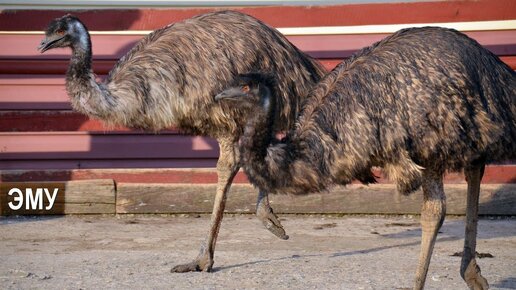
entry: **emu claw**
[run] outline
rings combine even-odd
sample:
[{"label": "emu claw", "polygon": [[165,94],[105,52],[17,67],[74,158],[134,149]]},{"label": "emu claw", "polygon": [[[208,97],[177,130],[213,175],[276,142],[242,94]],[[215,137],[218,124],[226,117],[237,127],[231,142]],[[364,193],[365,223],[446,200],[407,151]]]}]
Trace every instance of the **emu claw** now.
[{"label": "emu claw", "polygon": [[489,285],[486,279],[481,275],[481,271],[479,266],[477,264],[475,259],[472,259],[469,264],[464,274],[464,279],[469,288],[473,290],[485,290],[489,289]]},{"label": "emu claw", "polygon": [[286,233],[278,218],[274,213],[271,207],[266,205],[260,202],[257,207],[256,213],[257,217],[261,220],[264,226],[272,233],[281,239],[286,240],[290,238]]},{"label": "emu claw", "polygon": [[210,272],[212,271],[213,261],[208,261],[205,259],[199,259],[199,258],[189,263],[176,265],[171,270],[172,273],[176,273],[195,272]]}]

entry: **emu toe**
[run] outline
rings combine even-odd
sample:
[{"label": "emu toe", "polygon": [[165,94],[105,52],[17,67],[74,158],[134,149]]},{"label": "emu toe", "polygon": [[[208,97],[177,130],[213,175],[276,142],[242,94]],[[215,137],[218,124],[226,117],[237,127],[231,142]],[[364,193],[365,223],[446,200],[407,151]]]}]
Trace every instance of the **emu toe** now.
[{"label": "emu toe", "polygon": [[212,271],[213,261],[208,261],[208,259],[199,259],[199,258],[189,263],[176,265],[171,270],[172,273],[177,273],[196,272],[210,272]]},{"label": "emu toe", "polygon": [[271,207],[263,206],[258,205],[256,213],[257,217],[261,220],[266,229],[281,239],[286,240],[290,238],[286,233],[278,217],[274,213]]},{"label": "emu toe", "polygon": [[469,264],[464,274],[464,279],[468,286],[471,290],[485,290],[489,289],[489,286],[487,281],[481,274],[480,268],[477,264],[475,259],[472,259]]}]

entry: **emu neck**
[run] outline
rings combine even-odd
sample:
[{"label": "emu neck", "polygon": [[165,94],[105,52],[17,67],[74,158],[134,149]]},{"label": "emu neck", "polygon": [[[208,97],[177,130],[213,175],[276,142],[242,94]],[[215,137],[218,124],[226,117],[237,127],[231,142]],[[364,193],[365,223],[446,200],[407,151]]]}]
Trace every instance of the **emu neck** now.
[{"label": "emu neck", "polygon": [[[72,78],[81,78],[90,77],[93,73],[91,69],[92,57],[91,45],[86,45],[81,42],[75,44],[72,48],[72,56],[70,64],[68,71],[68,76]],[[87,36],[88,41],[89,43],[89,34]]]},{"label": "emu neck", "polygon": [[271,158],[266,158],[268,153],[268,148],[273,139],[273,126],[275,110],[275,102],[270,99],[268,105],[267,103],[252,112],[252,115],[245,126],[243,134],[240,141],[240,148],[242,164],[245,171],[251,182],[266,192],[270,191],[269,185],[271,185],[268,181],[272,179],[269,164]]},{"label": "emu neck", "polygon": [[91,68],[92,58],[92,54],[90,36],[83,24],[77,23],[74,28],[77,34],[77,38],[72,47],[72,55],[66,78],[66,86],[67,92],[71,99],[72,106],[76,110],[96,118],[110,121],[112,114],[116,111],[114,107],[115,103],[113,98],[108,90],[102,85],[96,82],[96,77]]},{"label": "emu neck", "polygon": [[243,136],[241,140],[241,149],[243,161],[247,164],[253,164],[257,162],[263,163],[267,150],[267,148],[273,139],[273,130],[275,111],[275,100],[273,96],[265,99],[263,106],[259,109],[252,113],[253,115],[249,120],[245,128]]}]

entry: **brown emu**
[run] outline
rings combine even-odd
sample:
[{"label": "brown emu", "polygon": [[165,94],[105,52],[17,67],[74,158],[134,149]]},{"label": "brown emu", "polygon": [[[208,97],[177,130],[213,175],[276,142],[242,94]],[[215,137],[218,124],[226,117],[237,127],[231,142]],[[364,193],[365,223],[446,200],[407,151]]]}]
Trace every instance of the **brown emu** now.
[{"label": "brown emu", "polygon": [[332,184],[346,184],[358,176],[370,176],[371,166],[380,166],[396,184],[399,191],[406,195],[422,186],[424,198],[421,214],[422,242],[414,289],[423,288],[436,236],[445,216],[445,194],[443,190],[443,176],[446,171],[464,170],[468,185],[466,234],[460,272],[470,289],[487,289],[488,285],[475,261],[478,202],[480,183],[486,163],[514,158],[516,153],[516,74],[493,54],[468,37],[454,30],[427,27],[402,30],[375,44],[360,51],[334,69],[312,89],[293,129],[288,133],[284,142],[275,142],[271,136],[278,92],[270,78],[261,74],[245,74],[237,84],[216,96],[217,100],[229,99],[227,103],[237,107],[260,107],[246,126],[241,141],[241,150],[243,166],[252,183],[265,192],[298,194],[323,190]]},{"label": "brown emu", "polygon": [[[74,109],[109,123],[155,131],[175,125],[183,132],[214,137],[219,141],[220,155],[217,165],[218,183],[210,230],[198,256],[193,262],[172,268],[175,272],[198,271],[211,271],[216,240],[223,214],[227,193],[240,165],[237,141],[243,130],[249,111],[232,108],[213,102],[213,96],[227,86],[238,74],[252,70],[273,71],[278,77],[278,91],[284,92],[279,98],[275,130],[284,130],[290,126],[298,112],[300,97],[306,95],[308,89],[323,76],[324,70],[319,64],[297,49],[276,30],[250,16],[237,12],[221,11],[202,15],[158,29],[144,38],[121,59],[110,72],[107,80],[103,83],[97,83],[91,68],[92,55],[90,38],[87,28],[78,18],[68,15],[51,22],[46,31],[46,37],[40,45],[41,52],[58,47],[71,47],[72,55],[66,78],[66,88]],[[267,194],[260,191],[257,207],[257,214],[271,231],[283,239],[288,238],[269,206]]]}]

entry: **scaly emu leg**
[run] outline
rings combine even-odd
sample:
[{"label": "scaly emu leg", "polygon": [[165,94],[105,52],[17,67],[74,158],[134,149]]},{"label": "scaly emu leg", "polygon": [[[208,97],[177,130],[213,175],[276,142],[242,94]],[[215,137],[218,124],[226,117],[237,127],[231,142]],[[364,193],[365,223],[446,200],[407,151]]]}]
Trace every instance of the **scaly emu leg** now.
[{"label": "scaly emu leg", "polygon": [[444,220],[446,210],[445,199],[445,194],[443,188],[443,173],[429,172],[427,168],[423,174],[423,185],[422,183],[424,198],[421,214],[421,221],[422,233],[421,248],[414,289],[423,289],[425,282],[432,253],[438,232]]},{"label": "scaly emu leg", "polygon": [[289,238],[280,222],[278,218],[274,213],[269,203],[268,194],[260,190],[258,196],[257,204],[256,209],[256,213],[257,217],[261,220],[263,224],[268,230],[281,239],[286,240]]},{"label": "scaly emu leg", "polygon": [[476,248],[477,225],[478,221],[478,211],[479,201],[480,185],[484,172],[485,164],[480,164],[482,165],[465,169],[465,173],[468,186],[467,189],[467,199],[466,222],[464,246],[460,272],[462,277],[470,289],[481,290],[489,288],[488,282],[481,274],[480,269],[475,260]]},{"label": "scaly emu leg", "polygon": [[172,268],[170,272],[179,272],[177,273],[196,271],[202,271],[209,272],[212,270],[215,246],[221,223],[225,206],[227,194],[230,188],[232,181],[239,169],[239,158],[237,145],[233,140],[219,139],[220,155],[217,164],[218,181],[216,195],[212,212],[210,228],[206,239],[201,246],[200,252],[196,259],[190,263],[178,265]]}]

